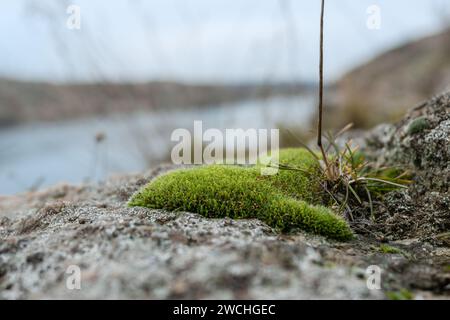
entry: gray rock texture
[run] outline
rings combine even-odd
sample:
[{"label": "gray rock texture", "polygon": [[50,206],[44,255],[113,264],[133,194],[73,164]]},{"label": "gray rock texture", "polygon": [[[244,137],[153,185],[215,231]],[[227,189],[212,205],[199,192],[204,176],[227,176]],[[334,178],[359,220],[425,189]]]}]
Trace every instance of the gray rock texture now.
[{"label": "gray rock texture", "polygon": [[407,237],[436,238],[442,234],[450,231],[450,91],[419,105],[410,111],[403,120],[394,125],[381,125],[368,134],[365,139],[365,151],[381,166],[399,166],[411,170],[414,177],[414,182],[408,190],[404,192],[394,193],[388,196],[386,221],[382,222],[393,227],[391,237],[397,239]]},{"label": "gray rock texture", "polygon": [[[323,267],[324,261],[321,253],[304,239],[284,238],[258,220],[206,219],[196,214],[181,212],[176,213],[142,208],[128,208],[125,200],[150,177],[125,177],[100,186],[69,187],[63,186],[37,194],[29,195],[27,205],[23,205],[23,198],[9,199],[9,208],[5,205],[2,210],[0,256],[0,297],[8,299],[28,298],[39,299],[79,298],[86,299],[147,298],[151,299],[196,298],[227,299],[240,298],[263,299],[271,298],[296,299],[323,298],[349,299],[382,297],[381,292],[368,290],[360,269],[347,266]],[[72,264],[81,268],[81,290],[69,290],[66,285],[70,275],[65,273]],[[320,238],[310,240],[320,242]]]},{"label": "gray rock texture", "polygon": [[[407,167],[415,172],[414,184],[406,191],[390,193],[377,209],[375,222],[364,227],[367,233],[358,232],[356,240],[347,243],[331,242],[322,238],[300,233],[281,235],[258,220],[207,219],[196,214],[126,207],[131,195],[157,175],[173,168],[165,165],[146,174],[117,177],[103,184],[78,186],[60,185],[44,191],[0,198],[0,298],[5,299],[117,299],[182,299],[186,298],[235,299],[382,299],[406,289],[416,298],[450,298],[450,242],[449,231],[450,97],[448,92],[414,109],[398,124],[381,126],[369,133],[360,142],[366,153],[380,165],[398,165]],[[382,290],[369,290],[366,285],[366,267],[376,265],[382,269]],[[81,289],[70,290],[71,274],[66,272],[74,265],[81,270]],[[390,253],[382,249],[386,242],[397,249]]]}]

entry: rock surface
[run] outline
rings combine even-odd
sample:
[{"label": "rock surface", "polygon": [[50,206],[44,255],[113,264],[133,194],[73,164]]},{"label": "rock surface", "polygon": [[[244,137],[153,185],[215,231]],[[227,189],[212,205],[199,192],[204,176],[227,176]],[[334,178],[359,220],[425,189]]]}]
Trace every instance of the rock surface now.
[{"label": "rock surface", "polygon": [[[445,233],[449,231],[449,123],[450,94],[445,94],[414,110],[397,125],[380,127],[367,135],[361,143],[372,158],[382,164],[399,164],[410,167],[416,174],[415,182],[407,191],[391,193],[382,207],[377,209],[377,221],[373,224],[359,225],[357,239],[346,243],[332,242],[300,232],[282,236],[258,220],[207,219],[195,214],[127,207],[126,202],[132,194],[157,175],[173,168],[164,166],[144,175],[118,177],[100,185],[58,186],[47,190],[10,197],[0,198],[0,299],[84,298],[106,299],[111,298],[142,298],[279,299],[381,299],[392,296],[389,292],[409,291],[416,298],[450,298],[450,250]],[[366,267],[378,265],[382,271],[382,290],[369,290],[366,284]],[[74,265],[81,270],[81,290],[72,290],[66,285],[73,275],[66,272]],[[411,122],[423,119],[411,129]]]},{"label": "rock surface", "polygon": [[379,166],[402,166],[411,170],[414,175],[414,183],[407,191],[391,194],[388,203],[386,220],[379,222],[394,226],[391,236],[395,238],[414,237],[431,238],[436,239],[439,235],[450,231],[450,91],[432,99],[418,106],[410,111],[403,120],[394,125],[381,125],[367,135],[365,141],[366,146],[365,151],[371,155],[372,159],[377,161]]},{"label": "rock surface", "polygon": [[[320,298],[382,298],[381,292],[368,290],[359,270],[344,266],[324,268],[322,255],[305,240],[282,237],[258,220],[207,219],[195,214],[181,212],[177,213],[141,208],[127,208],[126,201],[134,191],[157,172],[145,177],[128,177],[112,181],[103,186],[63,187],[37,194],[29,195],[28,204],[18,210],[10,198],[8,208],[2,208],[0,256],[0,298],[102,298],[211,298],[215,299],[248,298],[256,299],[275,298],[297,299]],[[70,275],[66,273],[70,265],[80,266],[82,276],[81,290],[68,290],[65,284]]]}]

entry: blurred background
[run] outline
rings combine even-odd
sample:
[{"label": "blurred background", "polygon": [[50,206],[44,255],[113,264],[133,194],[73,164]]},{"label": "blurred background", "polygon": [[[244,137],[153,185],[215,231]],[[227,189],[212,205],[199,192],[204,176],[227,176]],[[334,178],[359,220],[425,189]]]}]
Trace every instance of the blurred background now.
[{"label": "blurred background", "polygon": [[[306,141],[312,135],[317,101],[320,1],[300,0],[141,0],[72,0],[1,0],[0,5],[0,194],[11,194],[33,190],[61,182],[77,183],[102,180],[113,174],[144,171],[170,159],[170,134],[174,128],[192,129],[194,120],[203,120],[204,128],[280,128],[283,147],[297,144],[289,132]],[[326,0],[325,69],[326,92],[325,119],[327,128],[339,128],[350,122],[361,128],[370,128],[378,123],[395,121],[409,108],[429,97],[450,88],[450,1],[444,0]],[[67,9],[74,4],[79,9],[80,29],[67,26],[78,13]]]}]

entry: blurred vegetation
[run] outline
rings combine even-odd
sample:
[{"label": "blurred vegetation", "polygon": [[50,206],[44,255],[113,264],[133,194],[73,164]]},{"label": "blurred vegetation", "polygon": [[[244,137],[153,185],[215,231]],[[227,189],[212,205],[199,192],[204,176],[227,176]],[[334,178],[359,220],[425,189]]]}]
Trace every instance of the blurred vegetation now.
[{"label": "blurred vegetation", "polygon": [[303,144],[307,144],[309,141],[315,137],[315,133],[313,129],[309,128],[309,126],[302,127],[284,123],[280,123],[275,126],[279,129],[280,144],[280,148],[284,148],[299,147],[303,146]]},{"label": "blurred vegetation", "polygon": [[369,128],[383,122],[393,122],[399,120],[404,114],[406,110],[415,106],[437,94],[450,89],[450,28],[438,34],[400,46],[381,55],[350,72],[335,84],[328,92],[332,98],[325,102],[326,114],[324,118],[326,128],[341,128],[349,123],[354,123],[356,128]]}]

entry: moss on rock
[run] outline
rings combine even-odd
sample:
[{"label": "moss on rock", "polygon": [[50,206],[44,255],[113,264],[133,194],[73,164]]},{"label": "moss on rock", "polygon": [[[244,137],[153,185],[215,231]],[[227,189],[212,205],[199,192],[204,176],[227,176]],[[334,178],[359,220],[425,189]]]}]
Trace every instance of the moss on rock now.
[{"label": "moss on rock", "polygon": [[414,119],[409,125],[406,132],[410,135],[411,135],[422,132],[423,131],[429,128],[429,123],[427,118],[425,117],[421,117]]},{"label": "moss on rock", "polygon": [[229,217],[234,219],[245,218],[257,218],[282,231],[289,231],[297,228],[340,240],[346,240],[352,238],[352,233],[346,222],[326,207],[318,205],[320,201],[318,179],[311,179],[311,176],[317,177],[320,173],[317,162],[305,149],[288,149],[280,151],[280,163],[288,163],[293,166],[299,167],[308,172],[308,174],[297,171],[281,170],[274,176],[261,176],[259,166],[248,167],[213,165],[173,171],[159,177],[151,182],[130,199],[129,205],[170,210],[183,210],[197,213],[210,218],[220,218]]},{"label": "moss on rock", "polygon": [[403,254],[403,251],[401,249],[385,244],[381,244],[379,248],[379,250],[381,253],[388,254]]}]

